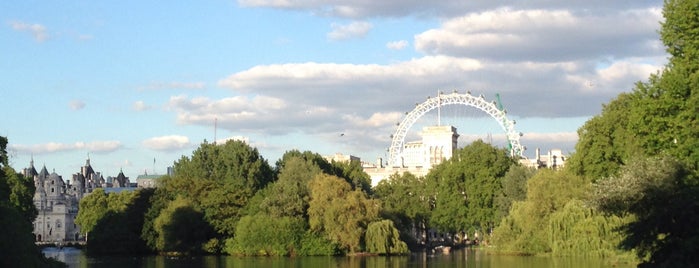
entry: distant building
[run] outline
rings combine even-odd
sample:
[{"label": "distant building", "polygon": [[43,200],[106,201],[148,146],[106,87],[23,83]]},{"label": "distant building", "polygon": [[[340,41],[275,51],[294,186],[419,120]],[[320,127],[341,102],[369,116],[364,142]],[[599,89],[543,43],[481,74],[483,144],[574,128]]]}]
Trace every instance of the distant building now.
[{"label": "distant building", "polygon": [[549,151],[546,155],[541,155],[539,147],[535,152],[535,159],[520,159],[519,162],[523,165],[529,167],[538,169],[542,168],[557,169],[563,168],[568,158],[569,157],[563,154],[562,150],[558,149],[554,149]]},{"label": "distant building", "polygon": [[342,163],[354,161],[360,161],[360,158],[352,155],[345,155],[341,153],[335,153],[337,154],[327,156],[323,156],[324,159],[329,162],[335,162]]},{"label": "distant building", "polygon": [[79,226],[74,223],[78,213],[79,201],[86,195],[90,193],[95,189],[103,186],[105,182],[101,175],[93,170],[90,164],[90,160],[88,158],[85,165],[81,168],[81,172],[73,175],[73,181],[65,182],[63,178],[54,172],[49,174],[45,166],[38,173],[34,166],[33,159],[30,163],[30,167],[24,169],[22,174],[26,177],[33,178],[36,189],[33,200],[38,212],[37,217],[34,222],[34,233],[36,241],[43,241],[54,242],[78,240],[82,238],[80,232]]},{"label": "distant building", "polygon": [[[161,178],[165,176],[166,175],[150,175],[146,172],[145,171],[143,175],[138,175],[136,181],[137,187],[142,188],[154,188],[158,186],[158,183]],[[173,176],[174,174],[174,168],[172,167],[168,167],[167,170],[167,175],[169,176]]]},{"label": "distant building", "polygon": [[396,166],[383,166],[383,159],[379,159],[376,164],[364,163],[363,166],[365,172],[371,177],[372,185],[377,185],[379,181],[383,180],[396,173],[400,174],[407,172],[417,176],[425,176],[431,168],[450,158],[457,148],[459,135],[456,128],[452,126],[431,126],[424,127],[420,133],[422,140],[418,141],[406,142],[403,148],[403,152],[400,159],[401,163]]}]

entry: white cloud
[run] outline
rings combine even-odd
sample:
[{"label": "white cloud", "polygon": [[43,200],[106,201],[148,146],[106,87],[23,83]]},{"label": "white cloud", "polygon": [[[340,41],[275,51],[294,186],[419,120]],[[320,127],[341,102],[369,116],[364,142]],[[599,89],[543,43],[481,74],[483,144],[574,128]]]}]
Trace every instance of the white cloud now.
[{"label": "white cloud", "polygon": [[12,29],[17,31],[30,33],[37,42],[42,42],[46,41],[49,37],[45,26],[41,24],[31,24],[19,21],[13,21],[9,23],[9,24]]},{"label": "white cloud", "polygon": [[333,23],[331,26],[333,30],[327,34],[327,38],[334,41],[362,38],[366,36],[368,32],[373,28],[372,24],[368,22],[360,21],[362,22],[353,22],[346,25],[342,25]]},{"label": "white cloud", "polygon": [[163,136],[150,138],[141,143],[147,148],[158,151],[170,151],[177,150],[189,147],[191,144],[188,137],[179,135],[171,135],[167,136]]},{"label": "white cloud", "polygon": [[19,152],[26,153],[38,154],[71,151],[85,151],[93,153],[106,153],[115,151],[123,147],[120,141],[95,141],[93,142],[83,142],[67,143],[51,142],[43,144],[29,145],[16,144],[10,146],[15,150]]},{"label": "white cloud", "polygon": [[513,10],[504,8],[480,13],[471,13],[445,21],[440,28],[429,30],[415,36],[415,46],[417,50],[429,54],[509,61],[563,61],[585,59],[597,59],[634,57],[665,54],[658,42],[657,30],[662,17],[658,8],[597,14],[575,13],[569,10]]},{"label": "white cloud", "polygon": [[69,103],[69,108],[70,106],[71,110],[79,110],[83,109],[86,105],[83,101],[79,100],[73,100]]},{"label": "white cloud", "polygon": [[408,46],[408,41],[404,40],[399,40],[401,41],[396,41],[388,42],[386,45],[387,48],[393,50],[401,50]]},{"label": "white cloud", "polygon": [[153,107],[150,105],[145,104],[145,102],[140,100],[133,103],[132,108],[135,111],[144,111],[152,109]]}]

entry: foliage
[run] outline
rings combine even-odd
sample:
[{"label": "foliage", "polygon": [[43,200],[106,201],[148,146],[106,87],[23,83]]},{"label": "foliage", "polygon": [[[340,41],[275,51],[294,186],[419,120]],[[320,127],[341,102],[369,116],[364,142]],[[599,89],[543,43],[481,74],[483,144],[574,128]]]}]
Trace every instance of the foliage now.
[{"label": "foliage", "polygon": [[312,161],[306,160],[300,157],[294,156],[292,157],[287,157],[285,162],[278,176],[278,180],[269,186],[264,198],[259,205],[259,211],[264,213],[272,217],[299,217],[307,219],[307,211],[309,204],[309,197],[308,182],[323,171]]},{"label": "foliage", "polygon": [[413,227],[421,232],[425,232],[428,226],[431,209],[432,194],[425,186],[425,180],[421,177],[419,178],[408,172],[401,174],[395,173],[387,179],[381,181],[373,189],[374,194],[382,203],[382,209],[381,213],[383,218],[391,219],[400,232],[402,240],[409,244],[413,248],[417,246],[417,242],[413,236]]},{"label": "foliage", "polygon": [[108,204],[107,195],[102,188],[97,188],[91,193],[80,200],[78,214],[75,220],[75,223],[80,226],[81,231],[86,234],[86,238],[89,242],[89,236],[97,224],[108,212]]},{"label": "foliage", "polygon": [[699,249],[699,231],[695,227],[699,222],[699,182],[695,172],[690,171],[685,164],[674,158],[665,156],[633,161],[623,168],[620,175],[597,183],[594,188],[593,203],[602,210],[621,215],[630,214],[635,216],[635,220],[624,225],[622,229],[625,235],[621,245],[623,249],[635,249],[639,257],[644,259],[644,266],[663,267],[687,267],[699,262],[699,258],[696,254]]},{"label": "foliage", "polygon": [[618,230],[622,225],[631,221],[632,217],[621,217],[610,215],[606,216],[594,209],[586,206],[582,200],[572,199],[561,209],[551,214],[548,224],[548,232],[552,255],[557,256],[574,256],[597,257],[607,258],[611,257],[622,258],[628,262],[635,261],[633,254],[616,248],[624,236]]},{"label": "foliage", "polygon": [[309,188],[311,197],[308,210],[310,227],[312,231],[324,233],[328,239],[338,244],[342,249],[353,253],[361,250],[361,242],[368,223],[378,218],[379,204],[376,200],[369,199],[364,192],[358,189],[353,191],[351,185],[341,178],[325,174],[320,174],[309,182]]},{"label": "foliage", "polygon": [[368,225],[366,233],[366,248],[368,252],[388,255],[397,254],[404,254],[409,252],[408,248],[406,243],[400,240],[400,235],[398,231],[391,220],[382,220],[381,221],[373,222]]},{"label": "foliage", "polygon": [[549,230],[541,227],[547,226],[551,215],[560,210],[571,200],[582,198],[586,184],[581,177],[562,171],[541,170],[527,181],[527,198],[523,201],[515,201],[512,206],[509,215],[502,220],[500,224],[493,232],[493,242],[502,251],[508,251],[529,254],[551,253],[552,248],[550,242]]},{"label": "foliage", "polygon": [[304,219],[291,217],[272,218],[265,215],[256,215],[254,216],[244,216],[238,223],[236,236],[228,240],[226,246],[226,252],[230,254],[239,255],[285,256],[296,255],[303,235],[307,228]]},{"label": "foliage", "polygon": [[494,209],[495,199],[502,191],[500,180],[515,161],[507,155],[506,149],[499,149],[479,140],[469,145],[455,151],[451,158],[435,167],[426,176],[428,188],[434,190],[434,207],[432,211],[430,222],[441,231],[452,232],[476,229],[489,229],[499,220]]},{"label": "foliage", "polygon": [[156,245],[158,250],[162,252],[196,253],[202,251],[204,242],[205,243],[212,238],[212,231],[210,226],[205,222],[203,213],[198,210],[193,206],[192,202],[182,197],[179,197],[171,202],[167,206],[154,221],[154,228],[158,234],[158,239]]},{"label": "foliage", "polygon": [[300,248],[298,254],[302,256],[329,256],[341,254],[338,244],[325,237],[317,232],[313,232],[309,230],[303,234],[300,244]]},{"label": "foliage", "polygon": [[536,174],[536,169],[531,168],[520,165],[512,165],[510,168],[501,180],[502,192],[496,199],[497,215],[498,218],[502,218],[507,215],[513,202],[526,200],[527,180]]},{"label": "foliage", "polygon": [[110,207],[99,219],[92,230],[87,249],[88,254],[125,254],[144,253],[149,251],[145,242],[140,236],[144,221],[144,215],[150,206],[149,201],[154,192],[154,189],[138,189],[133,192],[110,193],[107,197]]}]

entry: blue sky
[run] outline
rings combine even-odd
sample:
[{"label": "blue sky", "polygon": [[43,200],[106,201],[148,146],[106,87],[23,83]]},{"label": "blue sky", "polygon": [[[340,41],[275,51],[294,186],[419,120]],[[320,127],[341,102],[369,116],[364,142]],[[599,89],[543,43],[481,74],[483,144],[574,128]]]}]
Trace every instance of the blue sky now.
[{"label": "blue sky", "polygon": [[[618,93],[630,91],[636,81],[642,81],[665,64],[667,56],[657,34],[663,1],[523,1],[519,4],[506,4],[502,1],[426,1],[264,0],[214,1],[120,1],[2,1],[0,5],[0,106],[5,109],[0,121],[0,135],[8,137],[11,166],[19,170],[27,166],[32,156],[38,169],[43,165],[67,178],[78,171],[89,155],[94,168],[107,176],[115,176],[121,169],[132,178],[146,171],[160,173],[183,155],[188,156],[205,139],[245,138],[272,164],[289,149],[309,150],[323,154],[349,153],[370,162],[384,156],[397,122],[418,103],[440,91],[467,90],[493,100],[498,92],[510,117],[517,121],[517,130],[524,133],[521,143],[529,148],[525,154],[533,156],[533,148],[574,150],[577,129]],[[482,125],[477,119],[454,122],[464,136],[472,129],[457,124]]]}]

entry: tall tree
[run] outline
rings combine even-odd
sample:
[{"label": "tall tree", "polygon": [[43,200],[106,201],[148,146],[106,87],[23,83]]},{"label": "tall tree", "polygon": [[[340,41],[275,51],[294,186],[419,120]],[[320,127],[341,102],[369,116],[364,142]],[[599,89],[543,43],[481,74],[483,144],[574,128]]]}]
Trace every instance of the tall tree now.
[{"label": "tall tree", "polygon": [[499,149],[479,140],[456,151],[450,159],[433,168],[427,176],[429,188],[433,189],[435,202],[431,217],[432,224],[442,231],[465,231],[473,229],[486,230],[494,226],[499,221],[494,199],[502,193],[502,187],[500,180],[506,173],[511,165],[515,163],[513,159],[509,157],[505,149]]},{"label": "tall tree", "polygon": [[344,180],[335,176],[324,174],[320,174],[309,182],[309,188],[311,195],[308,212],[309,216],[309,222],[311,230],[318,233],[323,233],[331,240],[338,243],[343,249],[351,253],[357,252],[362,249],[362,240],[368,224],[372,221],[378,218],[379,205],[378,201],[368,198],[364,192],[358,189],[353,191],[351,185]]}]

